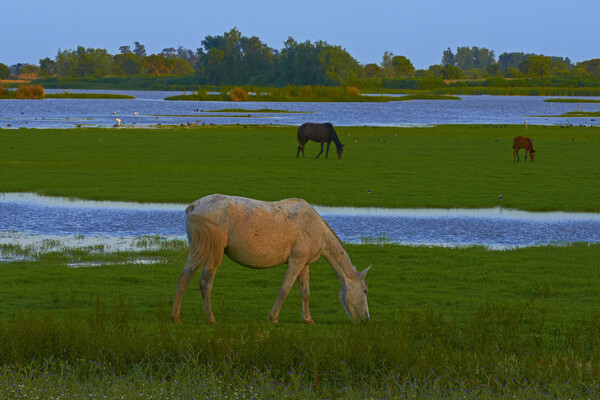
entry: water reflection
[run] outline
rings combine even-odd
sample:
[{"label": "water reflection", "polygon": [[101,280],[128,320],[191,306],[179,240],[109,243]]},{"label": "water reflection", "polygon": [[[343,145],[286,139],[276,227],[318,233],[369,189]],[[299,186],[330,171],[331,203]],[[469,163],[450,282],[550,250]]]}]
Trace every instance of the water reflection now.
[{"label": "water reflection", "polygon": [[[600,243],[600,213],[567,213],[563,212],[535,213],[498,208],[469,210],[461,209],[411,209],[337,208],[314,206],[344,242],[355,243],[374,242],[397,243],[411,245],[428,245],[449,246],[480,245],[500,249],[510,247],[532,246],[556,243],[587,242]],[[53,237],[85,239],[89,242],[119,239],[150,235],[183,239],[185,235],[183,204],[144,204],[113,202],[91,202],[38,196],[33,194],[0,194],[0,243],[9,243]]]}]

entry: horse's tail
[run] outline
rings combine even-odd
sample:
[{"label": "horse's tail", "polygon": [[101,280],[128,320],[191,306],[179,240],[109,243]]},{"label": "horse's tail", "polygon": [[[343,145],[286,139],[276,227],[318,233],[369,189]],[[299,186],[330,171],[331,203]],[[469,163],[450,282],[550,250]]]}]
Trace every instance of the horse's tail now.
[{"label": "horse's tail", "polygon": [[225,246],[225,239],[214,222],[200,215],[191,213],[191,209],[186,209],[186,228],[189,244],[189,258],[184,270],[193,270],[197,268],[201,265],[206,265],[216,268],[222,261],[223,250]]},{"label": "horse's tail", "polygon": [[305,123],[298,128],[297,133],[297,139],[299,146],[303,148],[305,144],[308,140],[306,132],[305,132],[307,128],[307,124]]}]

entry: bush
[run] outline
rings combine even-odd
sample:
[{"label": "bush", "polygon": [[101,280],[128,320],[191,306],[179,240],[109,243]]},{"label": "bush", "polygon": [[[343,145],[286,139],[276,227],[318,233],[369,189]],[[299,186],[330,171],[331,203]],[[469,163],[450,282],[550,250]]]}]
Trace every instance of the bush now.
[{"label": "bush", "polygon": [[230,97],[232,101],[245,101],[247,98],[247,93],[243,88],[239,87],[234,87],[230,92]]},{"label": "bush", "polygon": [[360,91],[357,87],[351,86],[350,86],[346,88],[347,93],[352,96],[359,96],[361,95]]},{"label": "bush", "polygon": [[5,89],[4,89],[3,85],[0,84],[0,96],[3,96],[8,94],[8,91]]},{"label": "bush", "polygon": [[18,87],[16,94],[16,99],[43,99],[45,95],[45,92],[43,87],[39,85],[23,85]]}]

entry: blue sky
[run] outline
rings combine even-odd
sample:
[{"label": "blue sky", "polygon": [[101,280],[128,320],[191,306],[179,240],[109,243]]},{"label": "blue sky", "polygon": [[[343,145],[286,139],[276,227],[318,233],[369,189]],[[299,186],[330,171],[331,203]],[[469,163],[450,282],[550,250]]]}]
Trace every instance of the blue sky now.
[{"label": "blue sky", "polygon": [[478,0],[471,1],[461,0],[402,1],[382,0],[304,0],[291,2],[283,0],[170,0],[52,0],[2,0],[0,4],[0,62],[9,65],[21,62],[37,64],[40,58],[54,58],[58,49],[75,49],[79,46],[107,49],[110,54],[117,54],[120,46],[138,41],[145,46],[148,54],[160,52],[164,48],[181,46],[196,51],[206,35],[221,35],[235,26],[245,36],[257,36],[270,47],[280,50],[289,36],[300,42],[321,40],[344,48],[361,63],[380,63],[385,50],[409,58],[417,68],[426,68],[441,61],[442,52],[449,47],[455,52],[458,46],[478,46],[494,50],[497,57],[504,52],[520,51],[546,55],[568,57],[574,62],[600,57],[600,0],[504,0],[500,1]]}]

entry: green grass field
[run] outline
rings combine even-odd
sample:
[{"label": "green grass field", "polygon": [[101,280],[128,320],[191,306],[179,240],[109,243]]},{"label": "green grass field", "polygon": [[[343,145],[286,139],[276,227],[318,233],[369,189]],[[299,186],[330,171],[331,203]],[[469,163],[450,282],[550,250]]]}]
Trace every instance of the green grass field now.
[{"label": "green grass field", "polygon": [[[131,253],[107,253],[100,248],[64,249],[57,243],[46,244],[52,251],[5,245],[0,250],[31,259],[0,265],[0,398],[365,398],[591,398],[600,396],[600,314],[598,310],[600,279],[600,245],[579,244],[491,251],[480,247],[459,248],[417,247],[375,244],[346,246],[358,270],[373,265],[367,277],[371,323],[352,326],[338,299],[339,283],[323,259],[311,266],[311,313],[317,326],[303,326],[298,288],[294,288],[283,306],[278,325],[267,324],[266,317],[275,300],[285,267],[252,271],[225,259],[215,278],[212,297],[217,326],[205,325],[197,275],[184,297],[180,325],[174,326],[168,318],[178,276],[185,262],[185,243],[177,241]],[[520,126],[441,126],[430,128],[335,128],[346,146],[342,161],[335,157],[314,159],[320,145],[308,142],[305,159],[296,159],[295,127],[242,126],[135,129],[0,130],[0,192],[25,192],[90,199],[186,203],[215,192],[272,200],[287,197],[303,197],[313,204],[397,207],[502,207],[536,210],[599,211],[599,128]],[[512,161],[512,138],[517,135],[532,137],[536,153],[535,163]],[[158,260],[157,264],[139,265],[126,261],[139,258]],[[97,266],[70,268],[69,263],[93,263]]]},{"label": "green grass field", "polygon": [[[338,161],[333,148],[329,158],[314,159],[319,150],[319,144],[311,142],[306,145],[306,159],[296,159],[296,127],[235,125],[222,127],[210,126],[189,128],[129,129],[0,130],[0,192],[35,192],[40,194],[88,199],[188,203],[210,193],[220,193],[272,200],[290,197],[301,197],[313,204],[342,206],[475,208],[499,206],[536,211],[562,210],[571,211],[600,211],[600,170],[596,167],[600,156],[600,129],[576,127],[567,128],[535,126],[472,126],[454,125],[425,128],[337,127],[337,131],[345,147],[343,159]],[[518,135],[532,138],[536,152],[536,162],[512,162],[512,138]]]},{"label": "green grass field", "polygon": [[[244,268],[225,259],[216,275],[212,296],[217,326],[205,325],[197,276],[184,296],[181,325],[173,325],[168,319],[177,277],[185,261],[185,243],[172,242],[159,249],[130,254],[68,249],[34,255],[29,249],[18,249],[23,255],[36,256],[36,261],[9,263],[0,266],[0,366],[0,388],[19,391],[22,397],[43,393],[66,395],[88,393],[119,393],[127,398],[141,392],[164,398],[220,397],[258,398],[371,397],[499,398],[512,396],[532,398],[598,396],[600,317],[598,301],[600,245],[580,245],[491,251],[476,247],[455,249],[385,245],[347,245],[348,252],[359,269],[374,264],[368,276],[371,323],[352,327],[338,299],[339,284],[330,267],[322,259],[311,266],[311,312],[318,325],[305,327],[300,321],[301,302],[295,287],[284,304],[278,325],[267,324],[266,317],[276,298],[285,267],[260,271]],[[119,264],[134,257],[164,259],[155,265]],[[72,261],[103,263],[99,266],[71,268],[66,265]]]}]

